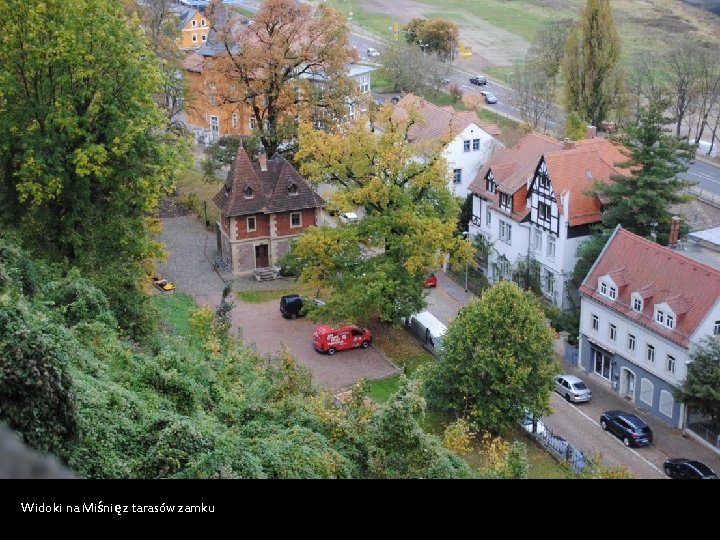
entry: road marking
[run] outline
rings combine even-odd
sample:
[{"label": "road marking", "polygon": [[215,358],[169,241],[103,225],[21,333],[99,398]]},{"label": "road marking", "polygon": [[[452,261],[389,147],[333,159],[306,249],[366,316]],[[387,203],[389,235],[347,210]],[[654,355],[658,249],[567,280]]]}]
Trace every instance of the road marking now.
[{"label": "road marking", "polygon": [[[638,457],[642,460],[652,468],[662,475],[664,475],[663,471],[659,469],[656,465],[643,456],[635,449],[626,446],[616,437],[611,433],[610,434],[616,442],[634,453]],[[599,423],[582,411],[575,405],[568,403],[566,400],[565,403],[578,413],[584,417],[592,423],[598,426],[604,432],[606,431],[602,429]]]}]

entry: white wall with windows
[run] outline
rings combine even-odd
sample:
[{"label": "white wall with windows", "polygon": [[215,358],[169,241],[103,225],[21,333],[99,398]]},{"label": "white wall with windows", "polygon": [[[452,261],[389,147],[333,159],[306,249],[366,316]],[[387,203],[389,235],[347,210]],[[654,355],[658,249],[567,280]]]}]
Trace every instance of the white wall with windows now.
[{"label": "white wall with windows", "polygon": [[[488,160],[495,148],[501,146],[499,142],[475,124],[470,124],[445,147],[443,154],[449,165],[450,180],[448,186],[455,195],[465,197],[469,192],[468,187],[484,163]],[[459,183],[454,183],[455,169],[461,170]]]}]

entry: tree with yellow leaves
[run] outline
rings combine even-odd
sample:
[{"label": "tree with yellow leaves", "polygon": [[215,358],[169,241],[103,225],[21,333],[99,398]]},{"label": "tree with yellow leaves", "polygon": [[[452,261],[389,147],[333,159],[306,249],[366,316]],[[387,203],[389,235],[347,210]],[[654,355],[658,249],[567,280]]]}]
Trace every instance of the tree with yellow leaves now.
[{"label": "tree with yellow leaves", "polygon": [[397,322],[425,306],[421,283],[429,271],[440,267],[446,252],[461,263],[470,259],[472,249],[464,238],[455,236],[458,208],[456,200],[447,188],[448,168],[439,144],[423,147],[408,142],[408,131],[418,117],[413,110],[407,120],[393,120],[391,107],[385,106],[377,113],[374,132],[367,128],[368,117],[344,126],[336,133],[321,132],[308,125],[301,126],[299,133],[299,149],[296,155],[301,173],[314,183],[328,182],[336,188],[327,207],[342,212],[361,206],[367,215],[358,223],[340,224],[335,228],[325,226],[309,229],[295,244],[289,257],[300,272],[300,279],[331,291],[328,302],[314,312],[327,320],[366,321],[376,317],[385,322]]}]

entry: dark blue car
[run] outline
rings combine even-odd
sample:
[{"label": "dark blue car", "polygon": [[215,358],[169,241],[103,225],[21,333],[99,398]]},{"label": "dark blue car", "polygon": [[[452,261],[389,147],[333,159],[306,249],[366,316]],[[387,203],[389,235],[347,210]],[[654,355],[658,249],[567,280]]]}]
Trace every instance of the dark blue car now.
[{"label": "dark blue car", "polygon": [[621,438],[625,446],[643,446],[652,444],[652,432],[649,426],[644,421],[634,414],[619,410],[605,411],[600,418],[600,424],[603,430],[609,431]]}]

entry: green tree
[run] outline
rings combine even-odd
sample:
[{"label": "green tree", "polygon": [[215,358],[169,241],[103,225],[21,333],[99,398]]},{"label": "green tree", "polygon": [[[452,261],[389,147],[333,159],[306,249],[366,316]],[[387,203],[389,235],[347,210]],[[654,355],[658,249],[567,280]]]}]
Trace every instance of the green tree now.
[{"label": "green tree", "polygon": [[582,119],[577,111],[573,111],[567,115],[565,127],[565,137],[571,140],[581,140],[586,137],[587,123]]},{"label": "green tree", "polygon": [[550,396],[553,386],[552,376],[557,372],[558,367],[553,358],[551,334],[538,301],[530,292],[523,291],[513,282],[500,282],[484,292],[480,299],[472,299],[450,323],[444,339],[440,361],[428,371],[426,382],[427,396],[430,406],[466,417],[473,427],[497,432],[520,420],[528,411],[540,416],[550,411]]},{"label": "green tree", "polygon": [[567,38],[563,63],[563,71],[565,79],[565,88],[566,108],[570,111],[578,111],[581,116],[597,126],[605,119],[615,100],[621,86],[621,79],[618,63],[620,52],[620,40],[612,14],[609,0],[587,0],[586,6],[582,11],[580,19],[570,31]]},{"label": "green tree", "polygon": [[409,121],[393,121],[391,107],[382,107],[377,120],[382,132],[374,133],[367,129],[367,118],[361,118],[338,134],[324,133],[306,125],[301,126],[299,151],[295,157],[301,162],[300,171],[314,183],[329,182],[337,188],[327,206],[342,213],[362,205],[367,215],[357,224],[342,224],[335,228],[324,226],[309,229],[294,245],[290,255],[301,269],[300,280],[329,290],[328,303],[314,313],[335,320],[368,320],[373,317],[396,322],[402,317],[418,311],[424,304],[421,282],[427,272],[440,266],[445,253],[451,253],[453,260],[464,262],[471,259],[471,247],[463,237],[455,235],[458,213],[457,201],[447,188],[447,165],[440,153],[440,143],[425,147],[409,144],[408,130],[416,118],[412,111]]},{"label": "green tree", "polygon": [[124,20],[120,6],[109,0],[47,1],[8,0],[0,5],[3,30],[0,40],[0,218],[7,227],[20,225],[27,243],[49,258],[74,264],[88,273],[106,294],[122,326],[139,331],[148,320],[143,314],[144,298],[138,285],[147,259],[161,253],[148,230],[146,215],[170,187],[181,169],[187,164],[186,141],[178,132],[166,131],[167,118],[153,100],[161,90],[161,80],[155,55],[147,48],[141,31]]},{"label": "green tree", "polygon": [[570,289],[578,290],[580,286],[607,243],[612,231],[611,229],[596,228],[589,237],[584,240],[578,247],[577,252],[577,256],[578,260],[569,280]]},{"label": "green tree", "polygon": [[424,411],[425,402],[419,395],[419,382],[409,380],[403,377],[398,390],[371,420],[368,430],[368,457],[371,474],[379,478],[467,478],[472,477],[472,472],[463,460],[443,447],[439,439],[426,433],[418,424],[417,416]]},{"label": "green tree", "polygon": [[413,18],[405,27],[407,43],[420,45],[425,53],[434,53],[445,59],[451,58],[455,47],[457,45],[459,34],[458,26],[454,22],[439,18],[428,19],[420,18]]},{"label": "green tree", "polygon": [[608,208],[603,215],[603,226],[613,230],[618,223],[624,228],[643,237],[655,239],[658,243],[667,244],[672,217],[670,206],[692,199],[682,192],[694,183],[677,177],[680,172],[686,171],[694,155],[694,146],[683,139],[668,133],[665,127],[670,122],[663,114],[667,104],[660,99],[649,103],[647,107],[640,110],[637,123],[629,125],[620,140],[629,151],[629,160],[619,165],[630,169],[630,174],[613,176],[611,183],[594,183],[593,193],[609,201]]},{"label": "green tree", "polygon": [[261,149],[260,140],[257,135],[246,136],[240,135],[225,135],[212,142],[206,149],[202,163],[203,177],[206,182],[215,182],[224,180],[224,178],[217,176],[216,171],[222,167],[231,165],[237,153],[238,148],[242,146],[247,152],[251,159],[255,159]]},{"label": "green tree", "polygon": [[716,337],[707,337],[692,353],[692,362],[688,365],[686,377],[681,386],[673,392],[675,399],[709,416],[713,425],[717,425],[720,418],[720,340]]}]

